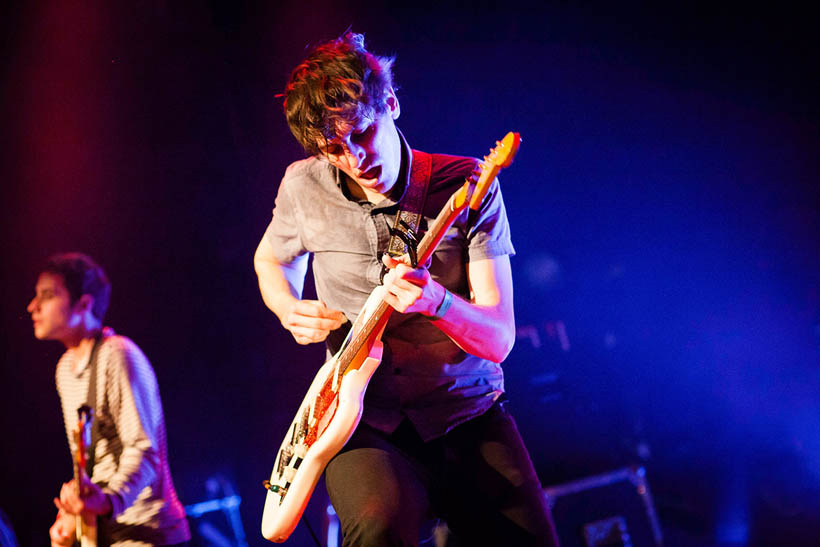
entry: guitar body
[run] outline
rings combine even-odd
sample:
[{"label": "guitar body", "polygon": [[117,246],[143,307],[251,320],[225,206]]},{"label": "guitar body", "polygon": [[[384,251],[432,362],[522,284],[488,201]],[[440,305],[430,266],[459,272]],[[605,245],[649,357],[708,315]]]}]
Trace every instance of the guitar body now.
[{"label": "guitar body", "polygon": [[[332,457],[339,452],[352,435],[361,418],[366,388],[382,357],[381,337],[393,309],[384,300],[384,287],[378,286],[370,295],[339,352],[322,366],[312,383],[281,445],[269,480],[264,482],[267,492],[262,521],[262,536],[277,543],[285,541],[295,528],[322,473]],[[426,263],[455,219],[467,208],[478,209],[491,183],[500,169],[509,166],[519,147],[521,136],[510,131],[485,158],[480,170],[473,173],[450,199],[445,207],[431,224],[416,250],[419,265]]]},{"label": "guitar body", "polygon": [[[337,389],[327,389],[338,369],[342,349],[323,365],[314,379],[280,448],[270,479],[262,520],[262,535],[273,542],[283,542],[289,537],[299,520],[322,473],[332,457],[339,452],[349,439],[360,421],[363,409],[363,398],[370,379],[380,363],[383,349],[380,331],[370,345],[363,347],[341,379]],[[381,292],[377,290],[369,297],[358,322],[351,327],[351,333],[356,332],[376,300],[380,299]],[[323,416],[317,416],[315,410],[316,402],[324,397],[331,399]],[[315,442],[311,443],[311,427],[317,431]]]}]

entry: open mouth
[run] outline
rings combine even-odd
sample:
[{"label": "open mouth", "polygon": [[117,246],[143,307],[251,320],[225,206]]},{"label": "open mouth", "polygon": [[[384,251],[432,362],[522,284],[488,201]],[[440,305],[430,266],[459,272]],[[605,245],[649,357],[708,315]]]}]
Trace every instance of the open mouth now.
[{"label": "open mouth", "polygon": [[381,171],[381,166],[375,166],[368,169],[367,171],[360,173],[359,178],[363,179],[372,180],[378,178]]}]

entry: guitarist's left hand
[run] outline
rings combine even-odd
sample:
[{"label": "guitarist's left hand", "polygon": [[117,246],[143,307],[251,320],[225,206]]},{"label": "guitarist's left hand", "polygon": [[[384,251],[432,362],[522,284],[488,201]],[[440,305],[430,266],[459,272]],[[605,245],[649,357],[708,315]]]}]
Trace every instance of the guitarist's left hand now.
[{"label": "guitarist's left hand", "polygon": [[64,484],[61,489],[59,499],[55,498],[55,503],[57,507],[70,514],[77,515],[82,513],[98,515],[107,515],[111,513],[112,509],[111,502],[109,498],[98,485],[90,481],[87,477],[83,477],[81,488],[82,495],[78,496],[74,479]]},{"label": "guitarist's left hand", "polygon": [[444,287],[432,279],[425,265],[414,269],[409,263],[409,257],[405,255],[397,259],[384,254],[382,258],[384,264],[390,270],[384,277],[383,284],[385,288],[385,301],[396,310],[402,313],[418,312],[429,316],[433,315],[444,297],[445,291]]}]

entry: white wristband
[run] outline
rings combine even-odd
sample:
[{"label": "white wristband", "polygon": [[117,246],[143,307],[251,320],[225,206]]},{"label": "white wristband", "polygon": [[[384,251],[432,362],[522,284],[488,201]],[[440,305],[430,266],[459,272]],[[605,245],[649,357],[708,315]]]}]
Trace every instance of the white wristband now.
[{"label": "white wristband", "polygon": [[442,319],[452,304],[453,296],[449,290],[445,289],[445,294],[441,302],[438,307],[434,313],[430,318],[432,321],[436,321]]}]

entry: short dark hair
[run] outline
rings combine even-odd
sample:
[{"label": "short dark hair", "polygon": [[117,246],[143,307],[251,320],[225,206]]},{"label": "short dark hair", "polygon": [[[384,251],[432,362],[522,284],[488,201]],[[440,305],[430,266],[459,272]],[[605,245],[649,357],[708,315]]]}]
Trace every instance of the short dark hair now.
[{"label": "short dark hair", "polygon": [[55,254],[48,259],[41,273],[49,273],[61,276],[69,293],[71,305],[75,303],[83,294],[90,294],[94,299],[92,310],[93,315],[102,321],[109,306],[111,291],[111,285],[105,272],[95,261],[85,254],[77,252]]},{"label": "short dark hair", "polygon": [[336,136],[339,125],[346,123],[351,124],[362,118],[373,117],[386,111],[389,91],[393,86],[392,66],[395,58],[377,56],[365,50],[363,34],[347,32],[343,36],[316,46],[304,61],[293,70],[285,90],[284,110],[289,127],[296,138],[310,155],[319,154],[321,143]]}]

